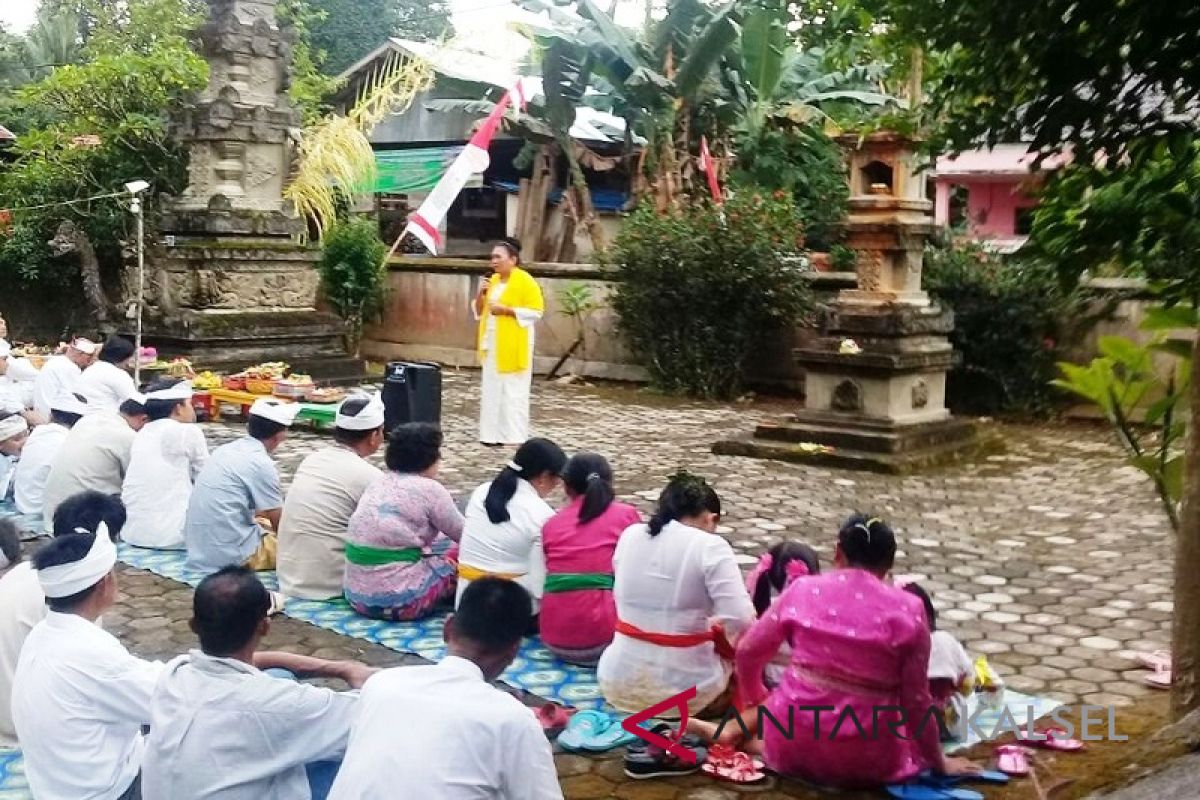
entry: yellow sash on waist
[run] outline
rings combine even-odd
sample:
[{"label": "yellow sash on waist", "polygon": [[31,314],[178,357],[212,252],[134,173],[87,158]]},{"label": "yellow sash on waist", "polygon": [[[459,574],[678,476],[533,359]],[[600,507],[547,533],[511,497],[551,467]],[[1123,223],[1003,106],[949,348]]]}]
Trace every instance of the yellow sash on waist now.
[{"label": "yellow sash on waist", "polygon": [[493,577],[513,580],[527,573],[503,573],[487,571],[460,562],[458,565],[458,576],[463,579],[472,581],[487,577]]}]

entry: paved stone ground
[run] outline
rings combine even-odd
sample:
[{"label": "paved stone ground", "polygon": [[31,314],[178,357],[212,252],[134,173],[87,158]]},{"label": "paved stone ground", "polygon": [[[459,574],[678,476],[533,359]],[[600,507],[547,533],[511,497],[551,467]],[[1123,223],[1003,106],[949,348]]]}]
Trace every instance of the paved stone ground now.
[{"label": "paved stone ground", "polygon": [[[883,476],[711,455],[710,443],[789,410],[782,400],[728,405],[681,402],[622,387],[570,387],[538,382],[534,389],[535,432],[556,440],[567,452],[590,448],[612,460],[622,495],[648,510],[669,473],[684,466],[713,480],[727,507],[723,531],[747,566],[769,545],[785,537],[809,541],[828,561],[839,521],[855,510],[869,511],[893,522],[902,544],[896,572],[916,576],[936,600],[941,626],[958,636],[972,654],[986,654],[1011,687],[1068,702],[1127,704],[1146,693],[1141,673],[1128,658],[1132,651],[1164,647],[1169,640],[1172,572],[1169,530],[1150,487],[1138,472],[1122,464],[1105,428],[1082,426],[999,426],[1007,445],[1006,454],[914,477]],[[187,624],[191,591],[167,580],[126,568],[121,605],[105,622],[139,654],[164,658],[194,645]],[[476,374],[449,372],[444,377],[443,425],[447,433],[442,479],[458,495],[491,476],[508,454],[481,447],[474,438],[478,394]],[[559,767],[569,798],[721,798],[737,796],[699,777],[634,783],[623,778],[619,760],[560,756]],[[268,646],[332,658],[355,658],[383,666],[420,660],[284,618],[275,623]],[[277,454],[286,484],[297,464],[321,440],[315,433],[299,432]],[[205,425],[211,447],[241,434],[241,425]],[[795,786],[783,786],[764,797],[809,796]]]}]

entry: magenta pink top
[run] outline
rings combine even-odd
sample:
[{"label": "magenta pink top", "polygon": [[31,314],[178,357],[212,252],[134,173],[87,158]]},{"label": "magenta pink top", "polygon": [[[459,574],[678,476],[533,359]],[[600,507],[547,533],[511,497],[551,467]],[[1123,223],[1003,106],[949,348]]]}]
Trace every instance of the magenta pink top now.
[{"label": "magenta pink top", "polygon": [[[566,573],[592,573],[613,574],[613,554],[620,536],[627,528],[640,522],[640,515],[633,506],[615,501],[598,518],[582,524],[578,521],[582,498],[576,498],[547,521],[543,527],[542,540],[547,576]],[[541,601],[540,628],[542,639],[549,646],[572,650],[584,650],[602,646],[612,641],[617,617],[611,590],[583,589],[558,593],[545,593]]]},{"label": "magenta pink top", "polygon": [[[764,760],[772,770],[819,784],[847,788],[870,788],[903,781],[940,763],[939,727],[929,714],[932,703],[927,675],[931,641],[921,600],[886,583],[863,569],[840,569],[833,572],[805,578],[790,585],[738,643],[735,673],[745,699],[753,702],[767,696],[765,707],[780,725],[763,718]],[[784,642],[791,645],[791,659],[779,685],[768,696],[763,683],[763,669]],[[786,733],[790,717],[793,722],[790,740]],[[815,712],[813,706],[832,707]]]}]

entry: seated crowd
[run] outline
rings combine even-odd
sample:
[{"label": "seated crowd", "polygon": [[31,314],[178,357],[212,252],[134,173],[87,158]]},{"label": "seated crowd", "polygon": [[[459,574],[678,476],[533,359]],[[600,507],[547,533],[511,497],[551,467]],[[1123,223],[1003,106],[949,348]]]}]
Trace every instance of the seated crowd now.
[{"label": "seated crowd", "polygon": [[[689,731],[760,756],[770,770],[833,787],[881,786],[928,771],[958,775],[974,766],[942,755],[939,726],[919,725],[928,709],[954,706],[972,665],[959,644],[937,628],[933,604],[920,587],[893,585],[896,538],[886,522],[856,514],[838,530],[831,571],[801,542],[779,542],[743,577],[730,542],[718,534],[722,500],[705,479],[682,471],[668,481],[649,520],[615,496],[613,467],[598,453],[567,455],[549,439],[530,439],[459,507],[438,477],[443,437],[436,425],[402,424],[385,437],[380,396],[350,395],[337,409],[332,442],[305,456],[285,494],[273,456],[295,420],[296,406],[264,398],[252,404],[244,437],[210,451],[193,412],[190,383],[161,378],[139,395],[115,373],[131,355],[119,341],[106,343],[95,366],[85,362],[97,346],[76,341],[51,373],[59,385],[35,387],[46,408],[0,411],[0,501],[11,497],[22,514],[41,514],[52,539],[25,562],[13,526],[0,523],[0,746],[20,746],[36,798],[214,798],[561,797],[550,748],[536,716],[512,696],[489,686],[515,659],[523,637],[534,634],[563,661],[596,667],[600,690],[614,708],[631,714],[685,692]],[[254,571],[276,570],[283,595],[306,600],[344,599],[362,616],[389,621],[417,620],[446,609],[447,656],[437,665],[383,669],[260,649],[275,603]],[[164,664],[136,658],[102,624],[117,598],[116,539],[133,546],[182,550],[198,578],[191,622],[199,647]],[[706,723],[733,710],[752,723],[760,707],[804,730],[831,730],[846,707],[865,720],[887,705],[910,735],[863,739],[851,725],[840,736],[808,738]],[[300,683],[307,676],[340,680],[350,688],[341,692]],[[689,771],[666,752],[656,774]],[[556,511],[549,501],[561,485],[567,503]],[[383,448],[384,471],[368,461]]]}]

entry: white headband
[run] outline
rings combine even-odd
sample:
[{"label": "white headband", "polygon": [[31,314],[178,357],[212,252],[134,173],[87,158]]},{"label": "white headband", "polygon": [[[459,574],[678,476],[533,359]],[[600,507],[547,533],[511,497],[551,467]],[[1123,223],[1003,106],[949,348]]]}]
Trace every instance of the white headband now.
[{"label": "white headband", "polygon": [[5,441],[21,434],[28,430],[28,422],[21,416],[15,414],[0,420],[0,442]]},{"label": "white headband", "polygon": [[294,422],[297,415],[301,409],[299,404],[282,402],[278,400],[263,398],[258,398],[252,405],[249,411],[249,415],[261,417],[285,426],[291,426]]},{"label": "white headband", "polygon": [[[117,558],[117,551],[109,536],[107,527],[102,521],[97,528],[92,546],[84,557],[78,561],[37,570],[38,579],[44,594],[49,598],[63,598],[79,593],[99,583],[114,568]],[[83,529],[76,529],[77,533],[87,531]]]},{"label": "white headband", "polygon": [[92,355],[97,352],[98,348],[97,344],[86,338],[81,337],[73,340],[70,344],[71,347],[87,355]]},{"label": "white headband", "polygon": [[144,406],[147,400],[147,396],[139,392],[135,392],[126,399],[133,401],[139,405]]},{"label": "white headband", "polygon": [[167,388],[149,392],[145,396],[147,400],[172,400],[177,401],[190,400],[193,395],[193,388],[190,381],[181,381]]},{"label": "white headband", "polygon": [[[335,427],[347,430],[360,431],[377,429],[385,424],[385,407],[377,391],[374,395],[356,394],[349,397],[339,406],[335,422]],[[355,415],[344,414],[343,410],[349,402],[367,400],[367,404]]]}]

